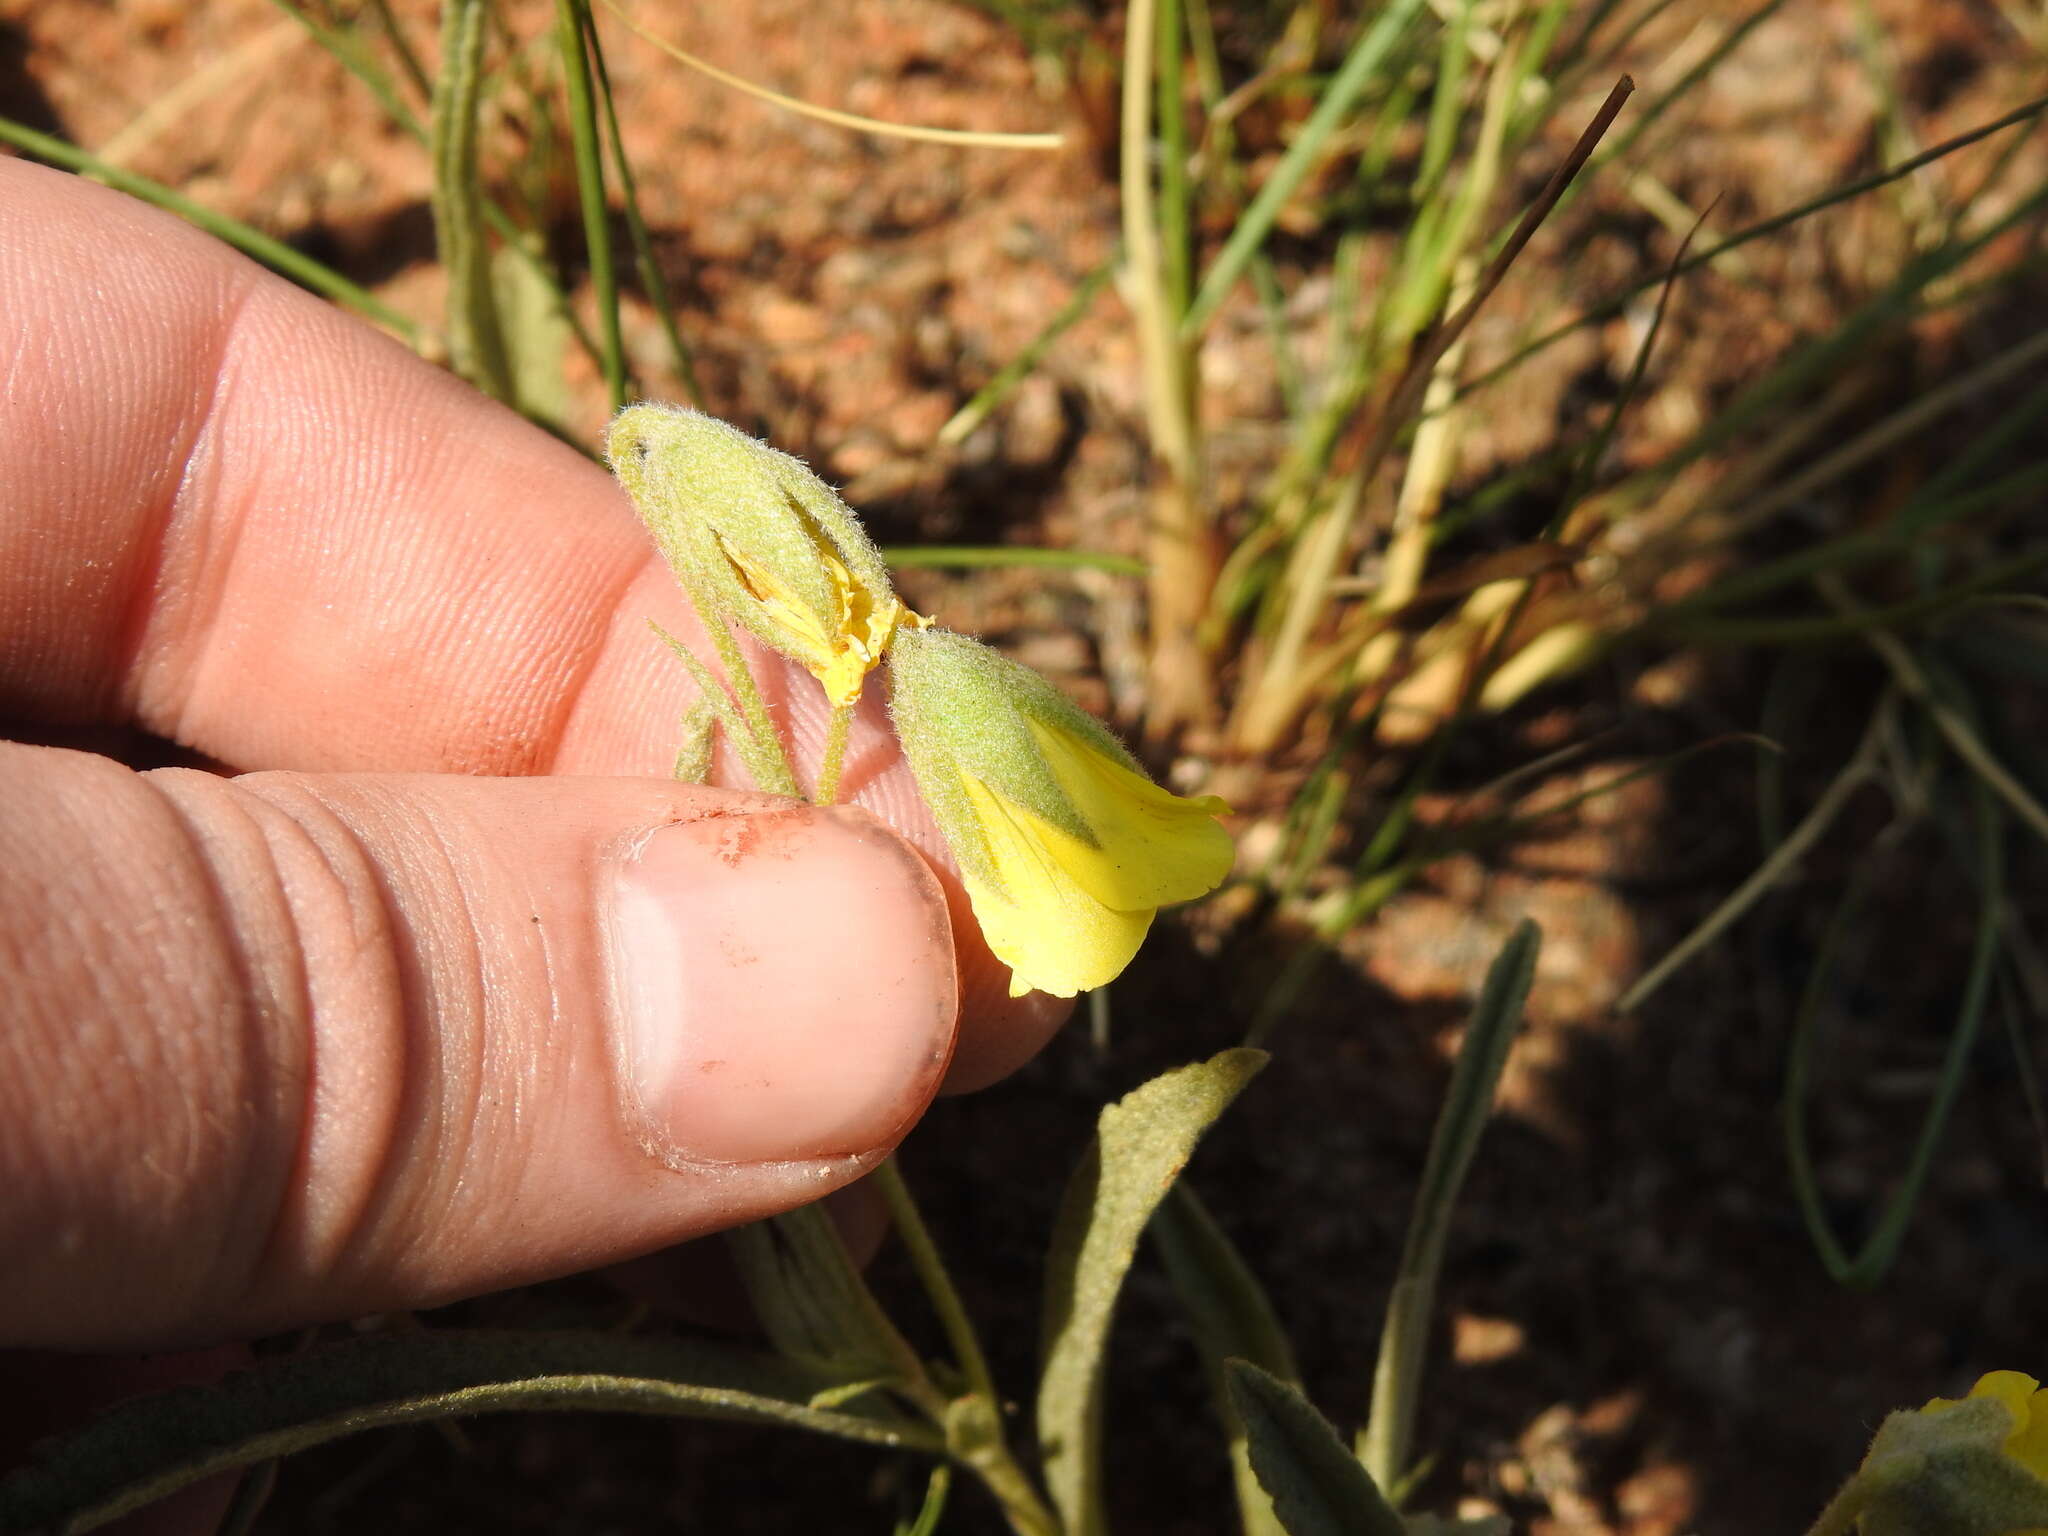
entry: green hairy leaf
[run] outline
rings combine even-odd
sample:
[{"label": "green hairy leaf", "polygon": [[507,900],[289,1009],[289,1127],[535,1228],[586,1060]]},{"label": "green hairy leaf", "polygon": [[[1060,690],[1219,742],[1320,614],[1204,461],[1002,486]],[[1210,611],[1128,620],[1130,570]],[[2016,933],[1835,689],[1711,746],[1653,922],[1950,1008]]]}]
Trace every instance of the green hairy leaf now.
[{"label": "green hairy leaf", "polygon": [[1251,1464],[1289,1536],[1405,1536],[1403,1523],[1366,1471],[1331,1426],[1301,1393],[1246,1361],[1227,1361],[1225,1372],[1232,1403],[1246,1428]]},{"label": "green hairy leaf", "polygon": [[1265,1291],[1233,1243],[1213,1219],[1187,1183],[1176,1184],[1151,1220],[1150,1231],[1194,1335],[1226,1432],[1243,1536],[1275,1536],[1282,1530],[1269,1499],[1252,1470],[1244,1426],[1232,1406],[1223,1369],[1230,1359],[1248,1360],[1291,1387],[1301,1384],[1292,1350]]},{"label": "green hairy leaf", "polygon": [[491,279],[491,256],[483,235],[483,200],[478,155],[478,128],[482,99],[486,9],[478,0],[449,0],[443,11],[443,67],[435,88],[431,128],[434,180],[433,209],[438,250],[449,277],[448,332],[453,364],[460,375],[502,402],[516,404],[516,392]]},{"label": "green hairy leaf", "polygon": [[819,1410],[810,1403],[842,1382],[795,1364],[703,1341],[606,1333],[467,1330],[362,1339],[257,1366],[212,1386],[185,1387],[124,1402],[0,1482],[0,1533],[87,1531],[208,1476],[376,1427],[490,1412],[564,1410],[621,1412],[777,1422],[877,1445],[937,1452],[937,1436],[925,1425],[858,1405]]},{"label": "green hairy leaf", "polygon": [[1266,1053],[1241,1047],[1158,1076],[1101,1112],[1095,1139],[1067,1187],[1051,1244],[1043,1330],[1044,1364],[1036,1409],[1047,1486],[1071,1536],[1096,1536],[1101,1530],[1101,1380],[1104,1350],[1117,1297],[1144,1229],[1203,1134],[1265,1063]]}]

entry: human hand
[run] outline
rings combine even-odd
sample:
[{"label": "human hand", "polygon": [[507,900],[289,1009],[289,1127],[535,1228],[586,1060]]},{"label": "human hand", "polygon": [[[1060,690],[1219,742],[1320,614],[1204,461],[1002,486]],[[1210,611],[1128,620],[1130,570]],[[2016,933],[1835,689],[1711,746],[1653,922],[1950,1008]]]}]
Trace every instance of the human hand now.
[{"label": "human hand", "polygon": [[[20,737],[122,725],[169,739],[245,778],[179,768],[138,774],[102,756],[0,744],[0,1252],[0,1343],[78,1349],[188,1346],[373,1310],[414,1307],[609,1262],[815,1198],[874,1165],[939,1089],[986,1083],[1030,1056],[1065,1014],[1055,999],[1009,1000],[877,708],[863,711],[848,761],[845,811],[665,780],[688,681],[645,624],[696,633],[672,580],[605,472],[395,346],[169,217],[65,175],[0,159],[0,311],[7,334],[0,412],[0,706]],[[762,661],[802,757],[823,727],[816,692]]]}]

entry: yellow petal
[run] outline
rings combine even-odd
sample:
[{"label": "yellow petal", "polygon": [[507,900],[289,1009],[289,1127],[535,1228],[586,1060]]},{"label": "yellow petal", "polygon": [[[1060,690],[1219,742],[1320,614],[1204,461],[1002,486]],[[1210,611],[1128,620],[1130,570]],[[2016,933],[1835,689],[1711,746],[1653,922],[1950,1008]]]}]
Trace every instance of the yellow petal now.
[{"label": "yellow petal", "polygon": [[1995,1397],[2013,1414],[2015,1428],[2004,1444],[2004,1450],[2036,1476],[2048,1481],[2048,1395],[2035,1378],[2016,1371],[1994,1371],[1982,1376],[1971,1390],[1970,1397]]},{"label": "yellow petal", "polygon": [[1094,848],[1064,834],[1060,861],[1068,877],[1107,907],[1127,912],[1191,900],[1213,890],[1228,875],[1234,859],[1233,841],[1216,818],[1230,809],[1215,796],[1188,798],[1171,793],[1072,733],[1032,720],[1028,725],[1053,776],[1099,844]]},{"label": "yellow petal", "polygon": [[2027,1424],[2009,1437],[2005,1445],[2005,1451],[2037,1478],[2048,1481],[2048,1392],[2037,1392],[2030,1403],[2031,1410]]},{"label": "yellow petal", "polygon": [[769,622],[798,653],[804,665],[817,675],[829,663],[835,650],[835,636],[828,630],[826,620],[816,613],[795,591],[777,578],[776,574],[719,533],[717,542],[744,590],[760,604]]},{"label": "yellow petal", "polygon": [[1150,906],[1129,912],[1105,906],[1071,876],[1069,864],[1096,851],[1007,799],[969,775],[962,775],[966,796],[981,825],[987,855],[1002,883],[999,889],[969,871],[962,871],[976,917],[993,953],[1012,968],[1011,996],[1037,990],[1066,998],[1107,983],[1125,968],[1145,937],[1155,912]]},{"label": "yellow petal", "polygon": [[855,578],[839,558],[821,544],[814,551],[831,584],[834,612],[821,617],[770,571],[720,535],[719,544],[745,591],[760,604],[764,617],[784,642],[784,648],[822,683],[832,706],[844,706],[859,697],[866,675],[880,660],[899,624],[926,625],[931,621],[909,611],[893,594],[876,601],[876,594]]}]

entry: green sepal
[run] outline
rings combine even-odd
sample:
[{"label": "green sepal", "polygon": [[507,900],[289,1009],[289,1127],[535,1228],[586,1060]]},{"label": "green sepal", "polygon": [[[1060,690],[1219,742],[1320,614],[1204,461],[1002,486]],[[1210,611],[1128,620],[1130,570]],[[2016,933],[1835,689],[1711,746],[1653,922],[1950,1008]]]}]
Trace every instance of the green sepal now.
[{"label": "green sepal", "polygon": [[964,635],[933,628],[898,631],[887,659],[890,707],[898,736],[921,791],[957,859],[987,881],[1002,884],[983,850],[978,821],[962,787],[961,774],[969,774],[1050,824],[1094,847],[1099,839],[1058,784],[1031,730],[1034,723],[1073,735],[1134,772],[1144,771],[1106,728],[1035,671]]},{"label": "green sepal", "polygon": [[2006,1536],[2010,1533],[2048,1528],[2048,1484],[2007,1453],[2004,1443],[2016,1427],[2010,1408],[1993,1397],[1973,1397],[1936,1409],[1902,1410],[1886,1416],[1846,1494],[1861,1507],[1863,1536]]},{"label": "green sepal", "polygon": [[707,698],[700,697],[685,710],[679,725],[680,739],[672,775],[679,782],[701,785],[708,782],[712,765],[719,714]]},{"label": "green sepal", "polygon": [[786,632],[767,620],[762,605],[737,577],[729,549],[771,574],[778,585],[811,612],[828,634],[837,627],[837,592],[818,551],[828,547],[858,584],[880,601],[894,596],[886,565],[851,509],[808,466],[717,419],[689,408],[645,402],[626,407],[613,421],[607,437],[606,458],[657,542],[664,558],[712,623],[714,613],[735,620],[772,648],[801,661]]},{"label": "green sepal", "polygon": [[[779,740],[763,740],[727,687],[693,651],[651,619],[648,625],[682,662],[699,690],[699,698],[683,716],[684,740],[678,752],[675,776],[688,782],[703,782],[702,778],[686,779],[685,768],[700,767],[707,777],[710,765],[710,745],[707,733],[702,743],[692,741],[692,719],[698,709],[707,709],[726,730],[727,738],[757,787],[771,793],[796,794],[795,785]],[[696,763],[695,756],[701,749],[702,763]]]}]

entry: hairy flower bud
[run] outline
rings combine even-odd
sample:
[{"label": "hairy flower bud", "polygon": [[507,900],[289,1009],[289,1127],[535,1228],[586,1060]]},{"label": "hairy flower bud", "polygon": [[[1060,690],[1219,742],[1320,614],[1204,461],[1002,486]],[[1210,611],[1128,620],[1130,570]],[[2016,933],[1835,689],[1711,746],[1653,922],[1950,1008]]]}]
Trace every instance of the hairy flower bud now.
[{"label": "hairy flower bud", "polygon": [[958,861],[978,921],[994,953],[1012,968],[1011,995],[1038,990],[1066,997],[1111,981],[1133,957],[1159,906],[1200,897],[1221,883],[1233,863],[1233,843],[1216,818],[1229,809],[1216,797],[1183,798],[1153,784],[1111,734],[1037,673],[964,636],[938,630],[904,631],[897,635],[889,666],[891,708],[899,737],[924,797]]},{"label": "hairy flower bud", "polygon": [[867,673],[880,661],[899,625],[928,623],[904,607],[894,594],[884,563],[849,507],[802,463],[709,416],[687,408],[643,403],[626,408],[612,421],[606,455],[668,562],[710,621],[728,617],[818,677],[835,708],[857,699]]},{"label": "hairy flower bud", "polygon": [[1934,1399],[1921,1409],[1892,1413],[1880,1426],[1865,1461],[1844,1493],[1860,1511],[1861,1536],[2042,1536],[2048,1529],[2048,1394],[2034,1378],[2009,1370],[1985,1374],[1963,1400]]}]

